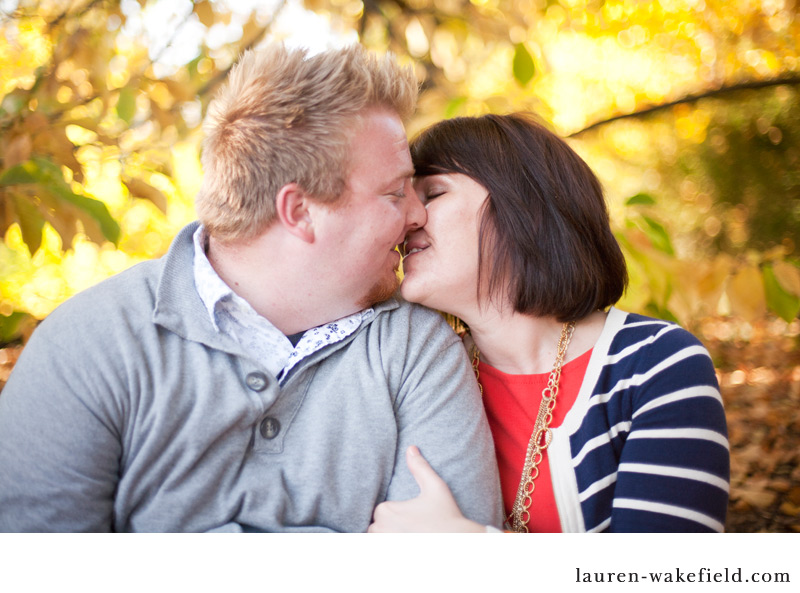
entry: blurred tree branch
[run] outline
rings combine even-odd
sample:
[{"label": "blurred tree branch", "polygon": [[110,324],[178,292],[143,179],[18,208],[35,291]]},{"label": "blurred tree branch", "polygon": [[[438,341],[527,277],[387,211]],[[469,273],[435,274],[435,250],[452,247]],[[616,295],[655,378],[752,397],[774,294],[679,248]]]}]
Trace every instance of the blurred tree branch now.
[{"label": "blurred tree branch", "polygon": [[567,137],[577,137],[584,133],[616,121],[625,119],[638,118],[671,108],[681,104],[688,104],[697,102],[703,99],[719,96],[744,90],[755,90],[787,85],[800,85],[800,74],[789,74],[777,78],[758,81],[751,81],[729,85],[707,90],[700,93],[688,95],[675,100],[641,109],[628,113],[616,115],[593,123],[575,132],[568,134]]}]

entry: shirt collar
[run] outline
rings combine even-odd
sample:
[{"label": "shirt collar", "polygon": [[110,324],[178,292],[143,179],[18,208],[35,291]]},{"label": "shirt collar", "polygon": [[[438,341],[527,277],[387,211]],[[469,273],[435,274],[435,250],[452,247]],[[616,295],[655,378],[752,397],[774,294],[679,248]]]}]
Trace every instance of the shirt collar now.
[{"label": "shirt collar", "polygon": [[197,291],[209,315],[211,321],[217,331],[219,331],[215,316],[216,305],[225,298],[230,298],[235,294],[218,275],[211,265],[206,254],[207,235],[203,225],[199,225],[193,235],[194,249],[194,278]]},{"label": "shirt collar", "polygon": [[[246,301],[234,293],[230,287],[222,280],[213,268],[206,254],[207,236],[205,228],[201,223],[193,234],[194,252],[194,278],[197,291],[216,330],[220,331],[216,319],[216,306],[224,300],[230,299],[236,303],[239,309],[253,314],[258,315]],[[369,321],[375,314],[375,310],[370,307],[338,320],[319,326],[319,328],[333,324],[345,322],[359,325],[363,321]]]}]

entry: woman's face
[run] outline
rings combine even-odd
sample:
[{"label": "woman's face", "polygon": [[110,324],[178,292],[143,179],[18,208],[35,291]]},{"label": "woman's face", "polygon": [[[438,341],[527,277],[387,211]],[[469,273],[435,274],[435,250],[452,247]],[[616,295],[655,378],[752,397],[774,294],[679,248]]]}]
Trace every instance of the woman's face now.
[{"label": "woman's face", "polygon": [[407,301],[414,302],[460,316],[477,306],[478,258],[478,242],[481,211],[489,192],[481,185],[466,175],[454,173],[427,176],[415,179],[414,188],[427,209],[427,222],[423,228],[412,232],[407,236],[403,263],[404,277],[400,292]]}]

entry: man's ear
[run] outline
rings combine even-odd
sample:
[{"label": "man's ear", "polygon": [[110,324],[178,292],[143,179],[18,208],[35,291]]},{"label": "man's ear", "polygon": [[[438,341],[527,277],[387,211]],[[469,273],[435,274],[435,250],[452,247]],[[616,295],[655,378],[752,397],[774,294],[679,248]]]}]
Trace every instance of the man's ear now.
[{"label": "man's ear", "polygon": [[276,196],[275,203],[277,216],[280,222],[289,233],[309,243],[314,242],[314,228],[310,210],[311,200],[310,196],[296,183],[289,183],[281,188]]}]

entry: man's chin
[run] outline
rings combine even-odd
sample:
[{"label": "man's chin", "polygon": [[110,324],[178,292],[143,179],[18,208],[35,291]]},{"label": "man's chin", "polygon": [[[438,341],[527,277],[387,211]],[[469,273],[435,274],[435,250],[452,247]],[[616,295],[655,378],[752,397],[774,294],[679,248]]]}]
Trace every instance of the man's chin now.
[{"label": "man's chin", "polygon": [[367,308],[391,298],[399,288],[400,282],[396,275],[393,273],[391,278],[388,277],[376,283],[368,292],[365,297],[361,300],[359,304],[362,309]]}]

